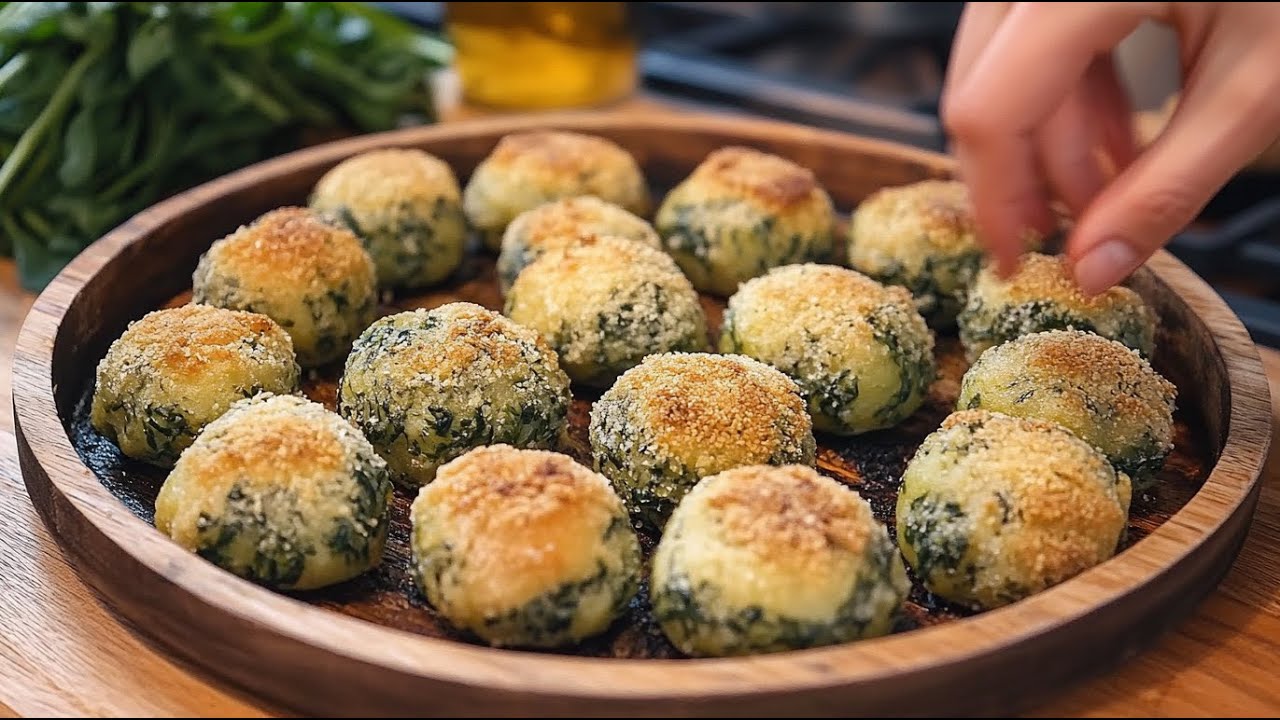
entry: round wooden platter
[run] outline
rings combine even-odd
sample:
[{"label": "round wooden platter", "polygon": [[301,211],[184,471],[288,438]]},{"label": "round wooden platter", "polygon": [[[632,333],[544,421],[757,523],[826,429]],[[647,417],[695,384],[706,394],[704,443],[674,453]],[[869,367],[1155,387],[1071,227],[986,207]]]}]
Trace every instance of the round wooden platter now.
[{"label": "round wooden platter", "polygon": [[[1179,466],[1186,490],[1164,513],[1148,509],[1137,537],[1114,558],[1052,589],[999,610],[961,618],[923,600],[925,620],[890,636],[839,646],[745,658],[685,659],[586,656],[492,649],[457,639],[435,637],[261,588],[221,570],[170,542],[96,473],[75,441],[76,413],[100,357],[129,321],[182,295],[197,258],[212,241],[271,208],[302,202],[320,174],[350,154],[387,145],[418,146],[448,161],[463,180],[503,134],[549,126],[612,137],[635,155],[656,187],[670,187],[715,148],[740,143],[782,155],[811,168],[841,208],[848,209],[880,187],[951,174],[948,158],[882,142],[773,122],[664,113],[583,113],[495,119],[409,129],[318,146],[249,168],[170,199],[139,215],[90,247],[57,277],[36,302],[19,337],[14,370],[15,417],[23,474],[35,507],[85,575],[135,627],[193,665],[266,701],[309,714],[362,716],[413,715],[939,715],[1012,712],[1070,681],[1123,661],[1200,600],[1229,567],[1250,523],[1271,431],[1268,389],[1256,350],[1240,323],[1211,289],[1175,259],[1162,252],[1130,281],[1162,319],[1156,366],[1179,386],[1179,439],[1192,453]],[[407,601],[397,606],[403,614],[428,611]]]}]

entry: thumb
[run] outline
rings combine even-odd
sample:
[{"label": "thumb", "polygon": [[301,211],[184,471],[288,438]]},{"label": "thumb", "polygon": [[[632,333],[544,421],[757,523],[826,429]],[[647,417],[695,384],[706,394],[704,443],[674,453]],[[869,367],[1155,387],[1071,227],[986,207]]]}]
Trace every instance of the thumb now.
[{"label": "thumb", "polygon": [[1072,232],[1066,249],[1078,285],[1085,294],[1095,295],[1124,280],[1196,217],[1212,197],[1240,169],[1274,140],[1280,120],[1280,106],[1266,94],[1273,92],[1270,83],[1257,82],[1257,76],[1246,72],[1237,75],[1254,81],[1228,80],[1195,98],[1187,98],[1157,141],[1095,198]]}]

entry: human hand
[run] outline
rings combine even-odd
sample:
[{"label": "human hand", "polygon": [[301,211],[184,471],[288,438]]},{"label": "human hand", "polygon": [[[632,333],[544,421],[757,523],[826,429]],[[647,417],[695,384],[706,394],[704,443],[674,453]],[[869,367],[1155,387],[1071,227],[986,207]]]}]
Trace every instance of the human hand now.
[{"label": "human hand", "polygon": [[[1076,219],[1065,248],[1077,282],[1086,293],[1099,293],[1126,278],[1198,214],[1211,197],[1238,171],[1280,135],[1280,3],[969,3],[956,35],[941,111],[962,175],[970,189],[976,220],[1001,275],[1014,271],[1028,230],[1047,234],[1054,226],[1048,203],[1057,198],[1069,208]],[[1147,18],[1168,24],[1179,33],[1184,80],[1181,102],[1162,133],[1139,153],[1134,148],[1130,106],[1111,63],[1111,50]]]}]

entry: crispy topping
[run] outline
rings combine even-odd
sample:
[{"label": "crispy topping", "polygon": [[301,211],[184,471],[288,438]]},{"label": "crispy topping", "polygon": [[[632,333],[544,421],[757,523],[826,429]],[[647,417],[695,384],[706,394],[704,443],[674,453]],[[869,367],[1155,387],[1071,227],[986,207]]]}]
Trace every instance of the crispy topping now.
[{"label": "crispy topping", "polygon": [[1131,289],[1119,286],[1113,287],[1094,297],[1087,296],[1074,281],[1066,258],[1062,256],[1051,256],[1038,253],[1028,253],[1014,276],[1007,282],[1000,281],[991,267],[986,268],[979,274],[978,287],[990,286],[976,291],[980,295],[995,292],[1005,297],[1005,302],[1020,303],[1038,300],[1053,300],[1067,307],[1088,312],[1102,312],[1110,309],[1130,307],[1144,307],[1141,297]]},{"label": "crispy topping", "polygon": [[866,317],[883,305],[892,304],[913,311],[915,306],[908,290],[897,286],[885,286],[856,271],[836,266],[809,263],[780,267],[744,283],[729,304],[736,310],[773,318],[784,326],[801,325],[820,338],[841,327],[853,323],[867,325]]},{"label": "crispy topping", "polygon": [[640,241],[657,248],[661,242],[658,235],[646,221],[619,206],[604,201],[594,196],[578,196],[547,203],[519,215],[508,227],[506,235],[513,239],[504,241],[504,245],[517,242],[523,245],[526,252],[533,249],[548,250],[566,246],[587,235],[614,235]]},{"label": "crispy topping", "polygon": [[388,148],[366,152],[343,161],[326,173],[316,185],[315,194],[318,203],[326,207],[340,205],[356,210],[373,211],[392,209],[402,204],[420,205],[433,202],[440,197],[455,201],[460,199],[459,186],[451,168],[441,160],[420,150],[403,148]]},{"label": "crispy topping", "polygon": [[304,504],[332,494],[331,489],[316,481],[319,473],[349,472],[356,457],[356,447],[363,437],[340,417],[317,404],[300,397],[261,395],[254,399],[237,403],[223,417],[211,424],[180,459],[175,470],[188,480],[183,492],[223,493],[236,483],[265,490],[278,483],[288,486]]},{"label": "crispy topping", "polygon": [[[940,432],[933,437],[945,447],[955,445],[964,449],[963,461],[971,478],[1004,478],[1015,482],[1024,508],[1041,506],[1035,511],[1046,515],[1061,512],[1066,508],[1087,507],[1108,496],[1102,490],[1115,485],[1116,472],[1100,452],[1056,423],[980,410],[964,410],[952,414],[942,423]],[[1099,514],[1085,514],[1087,521],[1114,524],[1114,512]],[[1028,473],[1029,462],[1036,471]],[[1064,491],[1072,496],[1064,500]],[[965,432],[970,439],[956,433]]]},{"label": "crispy topping", "polygon": [[292,343],[283,329],[268,317],[259,314],[192,304],[152,312],[132,324],[114,345],[109,356],[122,352],[128,367],[145,366],[161,369],[179,376],[191,376],[221,364],[256,359],[265,361],[264,352],[280,361],[292,361]]},{"label": "crispy topping", "polygon": [[504,165],[524,164],[537,165],[556,173],[573,173],[590,170],[604,163],[623,161],[634,164],[628,153],[617,144],[602,137],[565,131],[535,131],[507,135],[500,140],[490,157],[493,162]]},{"label": "crispy topping", "polygon": [[722,188],[728,192],[745,194],[754,198],[767,207],[781,209],[809,201],[820,189],[811,171],[784,158],[745,147],[730,146],[714,151],[696,168],[691,178]]},{"label": "crispy topping", "polygon": [[[554,353],[538,333],[520,325],[497,313],[472,303],[454,302],[431,310],[419,309],[400,313],[381,319],[366,332],[366,337],[385,327],[403,328],[416,333],[419,339],[397,350],[397,366],[407,373],[428,373],[438,378],[446,378],[478,367],[482,370],[511,367],[523,361],[527,348],[534,348],[546,363],[555,366],[558,362]],[[356,351],[363,350],[358,340]]]},{"label": "crispy topping", "polygon": [[782,467],[752,466],[733,469],[707,479],[705,491],[697,495],[719,521],[723,542],[749,550],[766,560],[793,562],[808,558],[820,561],[835,553],[862,554],[876,525],[870,506],[852,491],[808,467],[792,465]]},{"label": "crispy topping", "polygon": [[981,362],[999,362],[1002,357],[1021,363],[1025,373],[1033,373],[1048,379],[1068,379],[1076,388],[1087,388],[1091,395],[1102,397],[1124,415],[1136,414],[1149,415],[1155,407],[1170,407],[1176,398],[1176,387],[1157,373],[1140,354],[1118,342],[1088,332],[1058,330],[1028,335],[992,349]]},{"label": "crispy topping", "polygon": [[463,614],[485,617],[507,612],[570,581],[580,580],[599,570],[602,564],[613,567],[620,560],[603,540],[609,526],[627,513],[606,479],[561,454],[535,450],[520,450],[504,445],[476,449],[441,467],[435,481],[423,488],[413,507],[415,534],[449,546],[457,560],[452,601],[474,611]]},{"label": "crispy topping", "polygon": [[601,508],[611,514],[621,513],[621,503],[605,478],[560,453],[536,450],[520,450],[503,444],[476,449],[441,467],[434,482],[423,490],[441,510],[469,527],[468,534],[507,536],[519,528],[539,525],[550,520],[567,521],[569,517],[579,516],[590,508]]},{"label": "crispy topping", "polygon": [[708,464],[752,458],[762,463],[785,447],[798,446],[811,432],[811,423],[797,385],[780,371],[747,357],[732,355],[668,353],[649,357],[642,364],[626,372],[609,392],[612,396],[627,395],[636,405],[638,422],[653,431],[657,443],[679,458],[701,458]]},{"label": "crispy topping", "polygon": [[[513,286],[510,295],[519,304],[540,308],[543,317],[557,319],[563,324],[594,321],[601,312],[614,311],[620,288],[630,288],[650,283],[666,290],[673,295],[684,292],[696,303],[695,292],[672,258],[659,250],[620,237],[588,235],[579,238],[574,244],[547,252],[524,269]],[[634,315],[641,318],[653,317],[668,310],[657,306],[654,296],[635,296],[631,293],[622,296],[628,303],[647,302],[647,307],[633,308]]]},{"label": "crispy topping", "polygon": [[871,195],[858,206],[855,219],[856,243],[871,243],[892,255],[904,254],[905,246],[926,245],[918,251],[932,250],[951,253],[977,248],[976,228],[966,186],[959,181],[926,180],[906,185],[884,188]]},{"label": "crispy topping", "polygon": [[1174,431],[1172,418],[1177,395],[1176,387],[1156,372],[1140,354],[1118,342],[1084,331],[1051,331],[1027,335],[987,350],[965,376],[960,404],[976,403],[978,407],[1056,421],[1109,454],[1122,469],[1131,450],[1148,454],[1159,447],[1170,449]]},{"label": "crispy topping", "polygon": [[216,242],[209,251],[209,258],[218,268],[217,273],[236,277],[247,284],[273,288],[283,283],[300,288],[310,288],[322,292],[352,277],[374,278],[373,262],[355,235],[335,223],[331,224],[311,210],[299,207],[287,207],[268,212],[249,225]]}]

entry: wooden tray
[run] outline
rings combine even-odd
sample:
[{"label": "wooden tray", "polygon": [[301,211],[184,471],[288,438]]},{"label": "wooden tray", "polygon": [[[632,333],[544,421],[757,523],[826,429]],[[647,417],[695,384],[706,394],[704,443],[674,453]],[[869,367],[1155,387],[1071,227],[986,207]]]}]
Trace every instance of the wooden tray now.
[{"label": "wooden tray", "polygon": [[[607,635],[561,654],[488,649],[454,635],[405,582],[405,492],[398,492],[390,546],[382,569],[330,590],[287,597],[245,582],[179,548],[151,527],[151,505],[163,475],[125,460],[85,424],[83,402],[91,391],[95,364],[129,321],[156,307],[183,301],[196,260],[212,241],[272,207],[301,203],[322,172],[354,153],[385,145],[418,146],[447,160],[463,179],[503,134],[540,127],[573,129],[612,137],[635,154],[658,192],[684,177],[710,151],[728,144],[748,144],[786,156],[813,169],[843,211],[879,187],[950,174],[947,158],[885,143],[765,121],[662,114],[581,114],[501,119],[419,128],[332,143],[258,165],[175,197],[135,217],[84,252],[40,295],[23,329],[16,352],[14,397],[19,450],[28,491],[43,518],[88,578],[138,629],[193,664],[268,701],[310,714],[373,715],[469,714],[573,715],[946,714],[1011,712],[1071,680],[1121,661],[1190,609],[1227,570],[1250,523],[1270,433],[1270,400],[1258,355],[1242,326],[1212,290],[1169,255],[1161,253],[1131,282],[1162,317],[1156,367],[1180,387],[1177,447],[1158,491],[1135,502],[1128,546],[1115,558],[1055,588],[1000,610],[967,617],[915,588],[905,618],[892,636],[840,646],[740,659],[693,660],[678,657],[647,619],[643,599]],[[964,365],[953,338],[940,341],[942,375],[925,407],[900,428],[847,441],[820,437],[819,467],[868,495],[881,518],[889,521],[895,483],[907,456],[950,409]],[[491,256],[477,254],[445,289],[393,302],[384,312],[463,299],[497,308]],[[592,395],[576,388],[573,454],[584,457],[583,418]],[[332,371],[309,383],[308,394],[329,401]],[[722,304],[706,299],[713,320]]]}]

